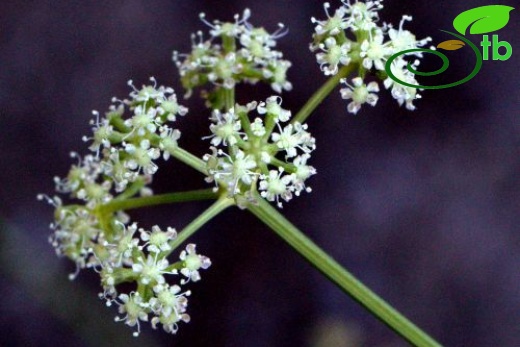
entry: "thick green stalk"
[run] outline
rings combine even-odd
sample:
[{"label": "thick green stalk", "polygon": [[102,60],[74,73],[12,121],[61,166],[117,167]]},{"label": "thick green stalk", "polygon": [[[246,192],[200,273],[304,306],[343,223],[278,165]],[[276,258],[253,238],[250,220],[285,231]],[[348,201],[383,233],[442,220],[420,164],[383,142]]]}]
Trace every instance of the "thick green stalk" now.
[{"label": "thick green stalk", "polygon": [[180,147],[177,147],[173,152],[172,150],[171,155],[180,161],[205,175],[207,174],[206,165],[206,163],[201,159],[192,154],[185,150]]},{"label": "thick green stalk", "polygon": [[224,88],[224,98],[225,112],[229,111],[231,108],[235,107],[235,89],[234,87],[231,89]]},{"label": "thick green stalk", "polygon": [[114,200],[106,204],[101,206],[101,211],[106,214],[109,214],[121,210],[126,210],[172,203],[206,200],[213,200],[218,198],[218,194],[213,191],[213,189],[207,189],[205,190],[201,190],[182,192],[172,193],[142,197],[123,200]]},{"label": "thick green stalk", "polygon": [[337,74],[330,78],[320,89],[316,91],[291,121],[293,123],[298,122],[303,124],[306,120],[312,113],[335,88],[339,84],[341,79],[346,78],[352,72],[357,68],[357,64],[351,64],[342,67]]},{"label": "thick green stalk", "polygon": [[259,197],[257,205],[250,204],[248,208],[251,212],[277,233],[283,239],[299,253],[343,290],[352,297],[383,322],[409,342],[415,346],[422,347],[438,347],[442,346],[424,332],[364,285],[299,230],[265,200]]},{"label": "thick green stalk", "polygon": [[170,244],[171,250],[165,254],[168,255],[195,233],[198,230],[209,221],[227,208],[234,205],[235,203],[234,199],[229,198],[226,196],[222,196],[215,202],[206,210],[183,229],[179,234]]}]

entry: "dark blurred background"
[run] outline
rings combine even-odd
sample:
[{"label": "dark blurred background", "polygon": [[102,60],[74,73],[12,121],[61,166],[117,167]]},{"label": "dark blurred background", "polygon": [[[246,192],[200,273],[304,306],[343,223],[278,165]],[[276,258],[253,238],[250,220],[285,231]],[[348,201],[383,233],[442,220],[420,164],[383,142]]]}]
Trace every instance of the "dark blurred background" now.
[{"label": "dark blurred background", "polygon": [[[253,11],[252,23],[274,31],[278,22],[285,22],[291,33],[279,41],[279,47],[294,64],[289,74],[295,90],[284,95],[284,106],[296,111],[325,80],[307,47],[313,30],[309,17],[324,18],[321,1],[291,1],[287,0],[187,1],[174,0],[80,1],[62,0],[0,1],[0,298],[0,345],[5,346],[363,346],[393,347],[407,344],[344,294],[245,211],[228,210],[194,236],[200,251],[212,258],[214,266],[203,274],[203,281],[193,284],[189,310],[193,320],[174,337],[146,326],[140,338],[134,339],[129,328],[114,322],[115,308],[106,308],[96,295],[100,291],[98,275],[84,270],[74,283],[66,280],[74,265],[56,257],[47,240],[53,209],[35,200],[37,192],[53,193],[52,176],[65,175],[71,163],[69,151],[87,152],[81,136],[89,133],[90,110],[106,110],[112,96],[125,97],[129,91],[125,81],[132,78],[138,86],[154,75],[161,84],[172,85],[182,95],[171,56],[173,48],[186,53],[190,48],[189,33],[206,28],[198,19],[198,12],[206,12],[208,18],[228,19],[248,6]],[[284,214],[376,292],[446,346],[503,347],[520,346],[520,223],[519,88],[519,17],[516,9],[507,27],[498,36],[513,45],[513,57],[505,62],[486,61],[476,78],[457,88],[424,92],[414,113],[399,107],[385,90],[376,108],[364,107],[358,115],[347,114],[345,103],[336,91],[308,122],[319,146],[311,161],[320,174],[310,179],[314,192],[285,205]],[[406,26],[420,37],[432,36],[435,44],[450,38],[437,29],[453,30],[451,22],[462,11],[490,3],[476,0],[423,2],[407,0],[386,2],[381,18],[397,25],[402,14],[412,14],[415,20]],[[207,207],[205,202],[141,210],[130,215],[143,226],[170,225],[180,229]],[[184,102],[191,114],[180,121],[181,145],[201,155],[207,150],[207,114],[197,97]],[[161,168],[153,185],[156,192],[202,188],[204,178],[172,160]],[[241,101],[262,100],[271,94],[269,88],[245,88],[237,93]],[[453,73],[470,71],[474,62],[468,50],[451,61]],[[436,68],[437,61],[426,59],[425,68]]]}]

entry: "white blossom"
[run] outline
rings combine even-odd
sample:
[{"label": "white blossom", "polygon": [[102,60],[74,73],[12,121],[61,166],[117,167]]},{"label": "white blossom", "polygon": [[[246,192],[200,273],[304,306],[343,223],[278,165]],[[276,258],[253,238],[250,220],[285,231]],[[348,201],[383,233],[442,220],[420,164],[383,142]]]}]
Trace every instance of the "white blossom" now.
[{"label": "white blossom", "polygon": [[[404,22],[413,20],[411,16],[404,15],[399,25],[398,30],[391,27],[388,31],[388,35],[391,41],[392,47],[395,53],[405,50],[418,48],[424,46],[433,39],[429,37],[421,40],[417,40],[415,35],[409,31],[403,29]],[[421,58],[422,54],[419,52],[413,54]]]},{"label": "white blossom", "polygon": [[291,117],[291,111],[281,108],[282,98],[278,96],[272,96],[267,98],[265,102],[261,102],[258,104],[257,111],[260,114],[269,114],[275,117],[275,122],[287,122]]},{"label": "white blossom", "polygon": [[232,146],[236,144],[240,136],[241,125],[239,120],[235,113],[234,108],[225,113],[222,113],[218,110],[214,110],[210,119],[212,122],[210,129],[213,135],[204,138],[204,139],[211,138],[211,145],[217,146],[221,144],[228,145]]},{"label": "white blossom", "polygon": [[120,303],[118,300],[119,308],[119,314],[125,315],[121,317],[116,317],[115,322],[124,321],[126,325],[133,327],[133,326],[137,326],[137,330],[134,334],[134,336],[138,336],[140,333],[140,325],[139,321],[148,321],[148,314],[147,309],[148,305],[138,293],[130,293],[130,295],[124,294],[119,295]]},{"label": "white blossom", "polygon": [[143,229],[144,228],[139,229],[140,235],[141,240],[146,243],[140,248],[147,246],[147,250],[152,253],[157,253],[164,252],[172,250],[169,242],[176,238],[177,234],[175,228],[168,227],[166,231],[162,231],[159,226],[155,225],[150,231]]},{"label": "white blossom", "polygon": [[337,74],[339,64],[345,66],[349,64],[351,60],[349,55],[350,49],[350,43],[345,43],[339,46],[336,41],[332,36],[326,39],[324,44],[320,44],[319,47],[322,52],[316,54],[317,61],[325,75],[333,75]]},{"label": "white blossom", "polygon": [[309,193],[313,190],[311,188],[306,186],[305,181],[311,176],[316,174],[316,170],[313,166],[307,165],[307,161],[312,157],[308,153],[304,153],[294,159],[293,164],[296,168],[293,178],[294,194],[298,197],[303,190]]},{"label": "white blossom", "polygon": [[325,35],[323,34],[336,35],[348,28],[350,24],[349,18],[345,16],[346,14],[346,8],[342,7],[338,8],[332,17],[329,12],[330,7],[330,3],[325,2],[323,6],[326,14],[328,18],[325,20],[318,20],[312,16],[311,20],[313,24],[316,24],[315,30],[318,35]]},{"label": "white blossom", "polygon": [[188,280],[195,282],[200,280],[200,276],[199,269],[208,269],[211,265],[211,260],[207,257],[196,253],[196,244],[188,244],[185,250],[182,251],[180,255],[180,260],[183,261],[183,268],[180,270],[181,274],[188,278]]},{"label": "white blossom", "polygon": [[348,84],[346,80],[341,81],[348,87],[340,89],[341,97],[347,100],[352,100],[348,105],[347,109],[351,113],[356,114],[360,109],[363,104],[367,103],[373,107],[377,103],[378,97],[375,93],[379,91],[379,85],[375,82],[371,82],[367,85],[364,83],[362,78],[357,77],[352,80],[352,85]]},{"label": "white blossom", "polygon": [[352,4],[350,0],[342,0],[345,7],[345,12],[350,16],[349,21],[350,27],[353,31],[362,30],[368,31],[376,27],[376,22],[378,21],[379,17],[378,11],[384,7],[381,4],[382,1],[377,0],[364,2],[356,0]]},{"label": "white blossom", "polygon": [[172,270],[168,271],[167,269],[170,265],[168,261],[165,257],[161,257],[157,254],[153,255],[150,255],[145,259],[141,257],[132,265],[132,271],[139,274],[140,282],[143,284],[147,285],[151,283],[164,284],[165,280],[163,275],[168,274],[175,274],[177,270]]},{"label": "white blossom", "polygon": [[[292,194],[299,195],[303,190],[310,192],[311,188],[306,186],[305,181],[316,172],[312,166],[306,165],[311,153],[316,147],[315,140],[307,130],[309,126],[297,122],[287,124],[291,117],[291,112],[282,107],[282,99],[278,96],[270,96],[265,101],[249,103],[245,106],[237,105],[226,114],[216,110],[212,119],[214,123],[209,127],[213,134],[209,136],[212,140],[211,153],[203,156],[208,174],[206,181],[215,184],[215,193],[221,188],[226,190],[228,195],[235,198],[237,205],[244,206],[253,202],[256,188],[264,186],[269,180],[271,171],[288,170],[280,182],[286,182],[287,192],[273,195],[268,192],[263,192],[263,197],[269,197],[269,201],[278,201],[280,196],[287,201]],[[262,117],[255,116],[250,118],[250,113],[255,112]],[[272,178],[274,187],[277,181]],[[237,112],[240,116],[240,120],[236,117]],[[283,159],[276,158],[282,154]]]},{"label": "white blossom", "polygon": [[258,174],[253,170],[258,166],[252,155],[247,155],[242,151],[238,151],[234,158],[226,154],[220,150],[218,154],[225,157],[220,159],[220,165],[221,169],[212,173],[216,180],[221,180],[227,184],[228,190],[231,194],[241,193],[239,184],[242,183],[246,185],[251,185],[254,179]]},{"label": "white blossom", "polygon": [[[415,106],[413,105],[413,101],[422,97],[417,92],[417,88],[406,86],[399,83],[388,77],[384,82],[385,89],[391,89],[391,93],[393,98],[397,100],[401,107],[404,103],[408,110],[415,110]],[[394,60],[394,61],[391,67],[392,73],[400,80],[412,84],[418,84],[413,75],[407,68],[408,63],[404,59],[398,58]],[[418,67],[415,65],[411,65],[415,68]]]},{"label": "white blossom", "polygon": [[261,196],[270,201],[276,201],[278,207],[282,208],[281,198],[285,201],[290,201],[292,198],[292,189],[291,184],[293,180],[293,175],[285,175],[283,170],[275,171],[277,170],[271,170],[268,175],[262,175],[260,179],[259,188],[261,192]]},{"label": "white blossom", "polygon": [[362,63],[364,68],[370,69],[374,66],[377,70],[384,71],[385,69],[384,65],[389,56],[392,54],[392,50],[389,46],[389,42],[383,44],[384,38],[382,31],[375,31],[377,32],[368,39],[369,40],[364,40],[361,45],[361,49],[360,56],[363,60]]},{"label": "white blossom", "polygon": [[289,124],[283,128],[279,127],[280,133],[273,133],[271,137],[273,142],[281,149],[285,150],[287,158],[295,157],[297,154],[297,149],[299,149],[306,153],[308,153],[315,149],[315,140],[306,130],[309,126],[298,123]]}]

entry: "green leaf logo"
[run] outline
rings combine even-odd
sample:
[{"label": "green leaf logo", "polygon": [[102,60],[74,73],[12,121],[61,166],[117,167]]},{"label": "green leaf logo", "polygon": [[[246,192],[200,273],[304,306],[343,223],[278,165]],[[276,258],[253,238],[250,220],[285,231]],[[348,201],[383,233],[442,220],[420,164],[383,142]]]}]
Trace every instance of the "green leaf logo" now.
[{"label": "green leaf logo", "polygon": [[503,5],[489,5],[471,9],[462,13],[455,18],[453,25],[456,30],[463,35],[465,35],[468,28],[470,28],[470,34],[484,34],[496,31],[506,26],[510,18],[509,12],[515,8]]}]

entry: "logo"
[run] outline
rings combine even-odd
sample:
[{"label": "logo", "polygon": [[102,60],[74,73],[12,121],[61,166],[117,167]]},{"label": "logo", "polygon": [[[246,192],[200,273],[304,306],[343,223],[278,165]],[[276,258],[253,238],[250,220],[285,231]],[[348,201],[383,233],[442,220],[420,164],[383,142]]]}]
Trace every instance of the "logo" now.
[{"label": "logo", "polygon": [[[449,66],[449,58],[444,54],[436,50],[419,48],[404,50],[393,55],[389,58],[385,66],[385,70],[391,79],[403,85],[414,88],[423,89],[441,89],[453,87],[467,82],[477,75],[482,67],[483,63],[491,58],[495,61],[504,61],[509,59],[512,55],[513,50],[511,44],[505,41],[500,41],[498,35],[494,34],[490,38],[488,34],[499,30],[505,27],[509,21],[510,17],[510,13],[514,8],[509,6],[501,5],[489,5],[471,9],[460,14],[454,20],[453,25],[458,34],[453,32],[440,30],[456,38],[445,41],[437,45],[438,49],[453,51],[468,46],[472,49],[476,57],[476,62],[473,71],[465,78],[456,82],[437,86],[431,86],[411,84],[401,80],[395,76],[391,69],[393,61],[403,55],[418,52],[430,53],[440,57],[443,63],[440,69],[430,72],[425,72],[417,71],[410,62],[406,68],[412,73],[419,76],[432,76],[440,74],[447,70]],[[482,53],[478,47],[465,37],[466,33],[469,28],[469,34],[479,35],[483,35],[480,45],[482,48]]]}]

